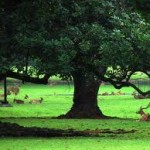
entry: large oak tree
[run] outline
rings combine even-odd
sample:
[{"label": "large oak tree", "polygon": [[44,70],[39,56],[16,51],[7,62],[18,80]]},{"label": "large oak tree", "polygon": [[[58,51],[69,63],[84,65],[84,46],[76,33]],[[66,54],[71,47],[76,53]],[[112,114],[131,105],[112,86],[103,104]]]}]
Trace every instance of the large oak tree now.
[{"label": "large oak tree", "polygon": [[5,3],[8,1],[2,1],[1,6],[1,49],[0,62],[1,66],[0,75],[2,77],[8,76],[36,83],[47,83],[48,78],[52,75],[60,75],[61,78],[68,79],[73,78],[74,84],[74,90],[73,105],[70,111],[62,117],[73,118],[104,118],[106,117],[99,108],[97,102],[97,94],[102,80],[112,83],[116,88],[120,88],[124,86],[131,86],[143,94],[148,94],[143,92],[133,84],[129,82],[132,74],[137,71],[142,71],[149,75],[149,67],[150,63],[148,59],[150,55],[149,49],[150,43],[150,27],[140,15],[129,8],[125,1],[109,0],[87,0],[83,1],[79,0],[76,1],[72,0],[34,0],[32,1],[12,1],[12,3]]}]

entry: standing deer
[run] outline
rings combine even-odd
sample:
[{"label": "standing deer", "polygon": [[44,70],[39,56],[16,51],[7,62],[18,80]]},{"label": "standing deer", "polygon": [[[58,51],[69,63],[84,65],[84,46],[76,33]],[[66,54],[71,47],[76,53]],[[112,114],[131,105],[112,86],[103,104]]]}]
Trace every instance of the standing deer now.
[{"label": "standing deer", "polygon": [[141,115],[141,119],[140,117],[139,121],[150,121],[150,114],[144,112],[143,109],[148,109],[146,108],[150,107],[150,103],[145,107],[140,107],[140,108],[136,113]]},{"label": "standing deer", "polygon": [[7,89],[7,93],[9,96],[12,92],[15,96],[16,95],[18,94],[20,90],[19,86],[15,85],[16,86],[9,86]]},{"label": "standing deer", "polygon": [[[14,95],[18,95],[18,94],[20,90],[19,86],[17,85],[13,86],[8,86],[7,89],[7,93],[5,94],[9,95],[14,94]],[[0,97],[4,97],[4,94],[0,94]]]}]

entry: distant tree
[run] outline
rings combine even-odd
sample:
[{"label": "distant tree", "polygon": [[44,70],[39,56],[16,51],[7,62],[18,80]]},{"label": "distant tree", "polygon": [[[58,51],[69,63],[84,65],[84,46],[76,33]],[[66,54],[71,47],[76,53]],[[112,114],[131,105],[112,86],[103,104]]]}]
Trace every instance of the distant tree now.
[{"label": "distant tree", "polygon": [[48,79],[51,75],[59,75],[64,79],[68,79],[73,78],[74,84],[74,90],[73,105],[70,111],[62,117],[71,118],[106,118],[98,106],[97,97],[98,91],[102,80],[113,84],[116,88],[120,88],[124,86],[131,86],[143,94],[146,94],[133,84],[129,82],[131,75],[137,71],[142,71],[149,75],[149,69],[150,63],[148,59],[150,55],[149,51],[150,43],[150,26],[138,13],[133,11],[126,5],[125,1],[109,0],[87,0],[83,1],[79,0],[76,1],[72,0],[50,0],[36,0],[31,1],[23,1],[18,4],[14,0],[13,7],[8,5],[1,5],[1,17],[3,16],[1,27],[2,34],[3,36],[1,44],[3,50],[1,52],[1,64],[3,63],[0,76],[8,76],[36,83],[46,83]]}]

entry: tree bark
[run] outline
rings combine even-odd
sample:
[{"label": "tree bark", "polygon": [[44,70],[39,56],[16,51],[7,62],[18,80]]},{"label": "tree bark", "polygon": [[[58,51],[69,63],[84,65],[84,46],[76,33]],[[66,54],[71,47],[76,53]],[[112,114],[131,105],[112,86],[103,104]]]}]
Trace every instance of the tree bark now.
[{"label": "tree bark", "polygon": [[101,83],[102,82],[94,77],[88,77],[80,72],[77,72],[73,74],[74,86],[74,92],[73,103],[72,107],[69,112],[66,113],[68,114],[62,115],[61,114],[60,118],[87,118],[96,119],[100,118],[102,119],[106,118],[106,117],[102,112],[98,106],[97,98],[98,92]]}]

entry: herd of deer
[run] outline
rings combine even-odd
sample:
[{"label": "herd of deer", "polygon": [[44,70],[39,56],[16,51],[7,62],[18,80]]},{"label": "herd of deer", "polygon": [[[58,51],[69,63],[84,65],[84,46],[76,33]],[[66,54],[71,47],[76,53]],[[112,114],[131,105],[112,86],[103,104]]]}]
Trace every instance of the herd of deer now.
[{"label": "herd of deer", "polygon": [[126,94],[120,91],[116,92],[111,92],[110,94],[107,92],[105,92],[101,94],[102,96],[113,95],[124,95]]},{"label": "herd of deer", "polygon": [[[18,95],[19,91],[20,91],[20,87],[17,85],[13,86],[8,86],[7,89],[7,95],[12,95],[10,94]],[[38,104],[42,103],[43,99],[42,97],[38,99],[32,99],[28,102],[31,104]],[[25,103],[24,100],[22,100],[14,98],[14,102],[18,104],[24,104]],[[25,99],[29,99],[29,96],[26,94],[24,98]],[[1,94],[0,97],[4,97],[4,94]]]},{"label": "herd of deer", "polygon": [[[138,100],[143,99],[150,98],[150,94],[148,94],[145,96],[144,96],[140,94],[136,94],[138,93],[134,91],[132,94],[134,97],[134,98]],[[120,91],[116,92],[111,92],[110,94],[107,92],[105,92],[101,94],[102,96],[113,95],[124,95],[126,94]]]},{"label": "herd of deer", "polygon": [[[150,121],[150,114],[149,113],[145,113],[144,110],[145,109],[146,109],[150,107],[150,101],[149,104],[145,107],[140,107],[140,108],[136,113],[140,115],[141,116],[139,120],[140,121]],[[133,92],[132,95],[133,95],[135,99],[141,99],[150,98],[150,95],[142,96],[144,95],[139,95],[135,92]],[[101,94],[102,96],[113,95],[125,95],[125,93],[123,93],[120,91],[116,92],[117,93],[113,92],[110,94],[107,93],[109,92],[105,92]]]},{"label": "herd of deer", "polygon": [[[28,102],[31,104],[38,104],[42,103],[43,99],[42,97],[39,99],[33,99]],[[18,104],[24,104],[25,103],[24,100],[21,100],[14,98],[14,102]]]},{"label": "herd of deer", "polygon": [[[150,121],[150,114],[144,112],[143,109],[146,109],[150,107],[150,101],[149,104],[145,107],[140,107],[140,108],[136,113],[141,115],[141,119],[140,117],[139,121]],[[19,93],[20,89],[20,87],[18,86],[9,86],[7,89],[7,95],[13,94],[16,95]],[[42,96],[40,99],[33,99],[28,102],[31,104],[38,104],[42,103],[43,99]],[[137,95],[134,91],[132,94],[134,97],[134,98],[138,99],[142,99],[146,97],[142,96],[143,95]],[[24,104],[24,100],[21,100],[14,98],[14,102],[18,104]],[[119,91],[119,92],[116,93],[112,92],[111,95],[124,95],[124,93],[123,93]],[[110,95],[106,92],[102,93],[103,96],[108,95]],[[27,95],[25,95],[24,99],[29,99],[29,96]],[[1,94],[0,97],[4,97],[4,94]]]}]

